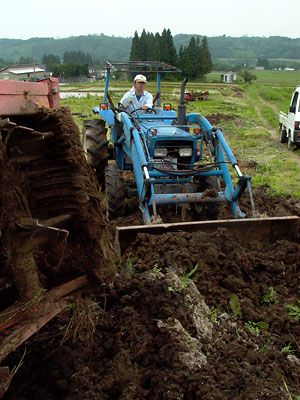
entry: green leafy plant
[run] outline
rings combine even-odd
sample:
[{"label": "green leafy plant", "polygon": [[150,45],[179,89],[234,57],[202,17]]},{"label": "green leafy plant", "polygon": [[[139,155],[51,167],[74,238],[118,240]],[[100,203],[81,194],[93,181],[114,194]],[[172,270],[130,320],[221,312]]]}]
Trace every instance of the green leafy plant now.
[{"label": "green leafy plant", "polygon": [[277,304],[278,302],[278,298],[277,294],[275,290],[272,286],[269,286],[267,291],[264,294],[262,298],[262,303],[267,304]]},{"label": "green leafy plant", "polygon": [[238,296],[234,293],[233,292],[230,296],[230,300],[229,301],[230,307],[232,311],[233,317],[236,318],[242,315],[240,303]]},{"label": "green leafy plant", "polygon": [[292,347],[291,343],[289,343],[287,344],[281,348],[281,352],[285,354],[293,354],[295,352],[292,348]]},{"label": "green leafy plant", "polygon": [[193,277],[194,273],[196,272],[198,268],[198,263],[193,269],[184,275],[180,277],[180,281],[183,288],[186,288],[188,285],[191,279],[193,282],[195,279]]},{"label": "green leafy plant", "polygon": [[180,292],[184,289],[189,285],[190,281],[194,281],[195,279],[192,277],[195,272],[196,272],[198,268],[198,263],[193,269],[184,275],[180,277],[179,278],[179,283],[180,281],[179,287],[176,288],[171,286],[168,287],[168,291],[173,292]]},{"label": "green leafy plant", "polygon": [[211,322],[215,323],[213,324],[218,324],[218,320],[217,309],[214,307],[212,307],[209,312],[208,315],[209,318]]},{"label": "green leafy plant", "polygon": [[159,264],[155,264],[151,271],[150,270],[150,275],[151,279],[155,280],[161,272],[162,270],[162,268],[157,265]]},{"label": "green leafy plant", "polygon": [[74,309],[75,307],[75,303],[73,302],[69,302],[67,305],[67,310],[69,311]]},{"label": "green leafy plant", "polygon": [[255,322],[251,321],[249,321],[245,323],[245,326],[248,331],[257,336],[259,336],[262,330],[264,330],[268,328],[268,324],[266,322],[262,321]]},{"label": "green leafy plant", "polygon": [[300,321],[300,300],[297,300],[297,304],[286,304],[285,306],[287,309],[288,314],[294,319],[297,321]]},{"label": "green leafy plant", "polygon": [[153,275],[154,274],[157,274],[161,272],[162,268],[157,265],[159,264],[155,264],[152,270]]},{"label": "green leafy plant", "polygon": [[121,273],[123,273],[129,276],[133,276],[135,274],[135,270],[132,259],[129,256],[126,261],[119,261],[116,266],[116,269]]}]

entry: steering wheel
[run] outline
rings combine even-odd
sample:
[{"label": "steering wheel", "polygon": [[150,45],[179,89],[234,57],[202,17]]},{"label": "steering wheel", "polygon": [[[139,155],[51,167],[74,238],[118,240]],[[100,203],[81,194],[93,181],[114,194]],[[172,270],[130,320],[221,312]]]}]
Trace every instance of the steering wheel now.
[{"label": "steering wheel", "polygon": [[129,113],[132,115],[137,112],[143,110],[142,108],[138,108],[133,110]]},{"label": "steering wheel", "polygon": [[151,107],[147,108],[146,113],[146,114],[150,113],[153,114],[157,114],[157,111],[153,108],[149,108]]},{"label": "steering wheel", "polygon": [[150,107],[145,110],[141,107],[140,108],[132,110],[130,114],[132,115],[137,112],[142,110],[146,111],[146,114],[150,113],[157,114],[156,110],[154,108],[150,108]]}]

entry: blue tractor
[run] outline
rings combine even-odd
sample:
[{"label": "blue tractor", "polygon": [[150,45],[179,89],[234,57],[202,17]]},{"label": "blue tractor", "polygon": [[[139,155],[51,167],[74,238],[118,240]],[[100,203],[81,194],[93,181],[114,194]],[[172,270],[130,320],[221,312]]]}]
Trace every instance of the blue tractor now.
[{"label": "blue tractor", "polygon": [[[106,78],[103,102],[92,110],[102,118],[85,121],[83,133],[84,147],[87,155],[90,159],[98,178],[100,188],[105,189],[107,202],[107,214],[110,219],[123,215],[126,197],[130,191],[126,189],[129,174],[133,178],[135,199],[137,198],[144,225],[116,226],[116,250],[122,252],[131,241],[140,233],[160,234],[179,231],[190,232],[197,231],[214,232],[220,227],[229,229],[233,233],[247,241],[260,236],[271,241],[286,237],[299,237],[300,218],[296,216],[284,217],[254,218],[255,210],[250,183],[250,177],[243,175],[233,154],[220,129],[213,127],[205,117],[198,113],[186,113],[184,99],[186,80],[182,81],[181,92],[177,112],[168,104],[161,105],[161,77],[168,73],[181,72],[176,68],[161,62],[133,62],[126,65],[106,63]],[[143,73],[149,76],[156,75],[157,91],[155,98],[158,105],[144,113],[136,109],[129,114],[119,105],[115,107],[108,92],[110,77],[114,67],[130,74]],[[198,214],[196,221],[171,223],[162,220],[160,213],[166,205],[174,209],[181,208],[181,216],[183,222],[187,207],[192,207]],[[250,207],[249,218],[239,208],[239,199],[246,190],[248,194]],[[232,217],[225,220],[218,219],[219,207],[222,202],[231,210]],[[110,129],[111,152],[108,144],[107,127]],[[236,185],[231,178],[235,175]]]},{"label": "blue tractor", "polygon": [[[85,121],[84,140],[86,151],[92,158],[100,185],[105,186],[107,195],[108,213],[109,218],[121,216],[124,211],[124,198],[125,194],[123,176],[124,171],[131,171],[134,177],[140,210],[144,224],[156,224],[162,222],[159,210],[161,205],[172,205],[183,206],[190,204],[199,215],[199,219],[218,219],[219,203],[226,203],[230,208],[233,218],[245,218],[245,213],[239,208],[239,199],[246,189],[254,212],[249,176],[242,175],[235,158],[221,130],[213,127],[205,117],[198,113],[187,113],[184,101],[186,78],[182,83],[177,113],[170,104],[161,105],[161,77],[167,73],[181,72],[176,68],[161,62],[134,62],[127,64],[112,64],[107,61],[105,86],[103,102],[92,110],[102,118],[98,120]],[[120,104],[115,108],[108,92],[110,77],[114,68],[131,73],[156,74],[157,94],[155,98],[157,104],[146,112],[135,110],[130,114],[123,110]],[[106,134],[106,126],[110,127],[110,140],[113,145],[113,151],[109,152]],[[233,184],[229,166],[237,176],[237,184]],[[110,152],[116,163],[106,163]]]}]

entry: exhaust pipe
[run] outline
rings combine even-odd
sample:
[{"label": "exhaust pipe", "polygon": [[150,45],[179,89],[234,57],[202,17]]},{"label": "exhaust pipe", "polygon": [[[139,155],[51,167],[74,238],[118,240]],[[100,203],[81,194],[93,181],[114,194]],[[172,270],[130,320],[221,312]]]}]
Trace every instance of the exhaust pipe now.
[{"label": "exhaust pipe", "polygon": [[178,105],[178,113],[177,124],[180,125],[186,125],[186,106],[184,101],[185,91],[187,80],[187,78],[184,78],[181,85],[181,90],[180,101]]}]

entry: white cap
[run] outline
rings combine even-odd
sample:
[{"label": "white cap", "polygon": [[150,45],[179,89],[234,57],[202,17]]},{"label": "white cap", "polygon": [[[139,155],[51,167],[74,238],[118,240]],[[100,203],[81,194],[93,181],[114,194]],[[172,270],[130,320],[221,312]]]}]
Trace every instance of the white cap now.
[{"label": "white cap", "polygon": [[145,82],[145,83],[147,82],[147,78],[143,75],[139,74],[140,75],[136,75],[134,79],[134,82]]}]

